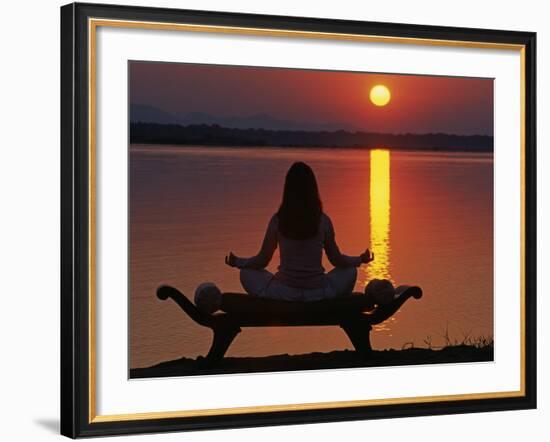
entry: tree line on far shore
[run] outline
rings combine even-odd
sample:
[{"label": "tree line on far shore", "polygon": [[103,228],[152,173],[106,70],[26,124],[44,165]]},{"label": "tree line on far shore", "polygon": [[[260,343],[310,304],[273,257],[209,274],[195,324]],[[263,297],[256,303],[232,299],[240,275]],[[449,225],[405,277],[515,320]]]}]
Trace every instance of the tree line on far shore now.
[{"label": "tree line on far shore", "polygon": [[269,147],[307,147],[378,148],[385,147],[397,149],[469,151],[488,152],[493,152],[493,137],[485,135],[459,135],[439,133],[415,134],[408,133],[398,134],[340,130],[332,131],[271,130],[263,129],[240,129],[223,127],[215,124],[211,125],[204,124],[183,126],[183,125],[134,122],[130,124],[130,142],[136,144],[202,145],[207,146],[246,146]]}]

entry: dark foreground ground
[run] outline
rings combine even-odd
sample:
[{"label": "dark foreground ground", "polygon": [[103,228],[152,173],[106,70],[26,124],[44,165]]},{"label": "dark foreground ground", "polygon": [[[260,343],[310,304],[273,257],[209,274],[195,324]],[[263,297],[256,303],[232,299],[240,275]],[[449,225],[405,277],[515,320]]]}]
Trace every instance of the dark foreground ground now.
[{"label": "dark foreground ground", "polygon": [[470,345],[455,345],[436,350],[432,349],[414,348],[399,350],[393,350],[373,351],[371,357],[362,360],[354,351],[348,350],[325,353],[313,353],[297,355],[290,355],[286,354],[263,357],[227,357],[215,368],[202,368],[199,360],[184,358],[163,362],[151,367],[130,369],[130,379],[141,378],[217,374],[284,371],[343,368],[410,365],[493,361],[493,346],[489,345],[482,347]]}]

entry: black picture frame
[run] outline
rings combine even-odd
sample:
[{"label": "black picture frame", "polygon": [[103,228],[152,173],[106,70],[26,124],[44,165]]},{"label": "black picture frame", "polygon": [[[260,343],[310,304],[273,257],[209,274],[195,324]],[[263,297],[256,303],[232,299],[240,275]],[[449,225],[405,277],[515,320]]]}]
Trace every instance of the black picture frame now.
[{"label": "black picture frame", "polygon": [[[73,438],[78,437],[291,424],[492,411],[536,408],[536,33],[523,32],[308,18],[141,7],[72,3],[61,8],[61,273],[61,434]],[[90,259],[91,253],[88,233],[91,221],[89,207],[90,192],[88,147],[89,139],[89,18],[175,23],[344,34],[498,44],[519,45],[523,48],[524,102],[524,274],[524,395],[520,396],[381,405],[326,408],[314,410],[294,410],[187,417],[171,417],[98,421],[93,418],[93,402],[89,392],[94,386],[90,378]]]}]

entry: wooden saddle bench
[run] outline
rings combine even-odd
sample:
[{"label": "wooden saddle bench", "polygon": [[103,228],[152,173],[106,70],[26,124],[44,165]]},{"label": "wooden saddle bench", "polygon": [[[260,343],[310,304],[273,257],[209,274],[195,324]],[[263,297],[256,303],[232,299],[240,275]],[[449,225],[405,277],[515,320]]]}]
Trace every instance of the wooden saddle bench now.
[{"label": "wooden saddle bench", "polygon": [[416,286],[401,286],[397,288],[395,297],[390,303],[373,307],[371,301],[362,293],[354,293],[348,296],[318,301],[287,301],[262,298],[248,294],[227,292],[222,294],[221,311],[210,314],[201,311],[182,293],[172,286],[162,286],[157,289],[157,296],[161,301],[170,298],[178,304],[185,313],[199,325],[209,328],[214,332],[211,347],[206,357],[199,360],[206,366],[212,366],[220,362],[231,344],[243,327],[319,326],[340,326],[349,338],[357,353],[366,358],[372,350],[370,339],[371,326],[382,323],[396,313],[409,298],[421,299],[423,290]]}]

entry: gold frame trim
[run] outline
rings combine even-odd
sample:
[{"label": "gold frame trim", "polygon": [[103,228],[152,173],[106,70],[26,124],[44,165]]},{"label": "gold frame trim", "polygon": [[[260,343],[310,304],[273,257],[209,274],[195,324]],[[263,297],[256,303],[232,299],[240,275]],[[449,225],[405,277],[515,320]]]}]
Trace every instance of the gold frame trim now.
[{"label": "gold frame trim", "polygon": [[[526,104],[525,59],[525,44],[503,44],[499,43],[399,37],[270,29],[171,23],[88,18],[89,52],[88,58],[89,128],[89,206],[89,257],[89,405],[88,422],[92,423],[207,416],[236,415],[249,413],[306,410],[317,410],[331,408],[358,407],[381,405],[410,404],[433,402],[524,397],[526,392],[525,367],[525,334],[526,330],[525,317],[525,175],[525,108]],[[514,391],[411,397],[276,405],[155,412],[103,415],[96,415],[96,287],[95,283],[96,271],[96,192],[96,31],[99,26],[107,27],[144,29],[261,36],[318,39],[399,44],[490,49],[520,51],[520,129],[521,205],[520,276],[521,280],[520,297],[520,390]]]}]

